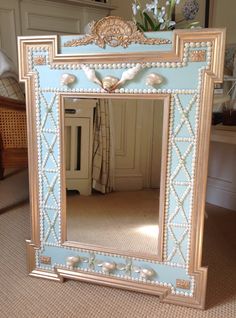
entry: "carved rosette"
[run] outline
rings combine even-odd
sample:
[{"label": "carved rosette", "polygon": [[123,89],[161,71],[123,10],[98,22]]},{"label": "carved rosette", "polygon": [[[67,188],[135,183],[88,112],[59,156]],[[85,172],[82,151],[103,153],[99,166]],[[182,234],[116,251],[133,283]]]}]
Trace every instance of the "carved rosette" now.
[{"label": "carved rosette", "polygon": [[143,33],[138,30],[134,22],[130,21],[123,21],[120,17],[110,16],[102,19],[96,22],[94,22],[90,25],[91,33],[87,35],[80,39],[72,40],[65,43],[64,44],[65,47],[73,47],[90,44],[94,43],[103,49],[107,45],[114,47],[121,46],[125,48],[132,44],[132,43],[154,45],[169,44],[172,42],[168,39],[154,38],[146,38]]},{"label": "carved rosette", "polygon": [[202,62],[206,61],[206,50],[194,50],[190,52],[189,57],[189,61],[192,62]]}]

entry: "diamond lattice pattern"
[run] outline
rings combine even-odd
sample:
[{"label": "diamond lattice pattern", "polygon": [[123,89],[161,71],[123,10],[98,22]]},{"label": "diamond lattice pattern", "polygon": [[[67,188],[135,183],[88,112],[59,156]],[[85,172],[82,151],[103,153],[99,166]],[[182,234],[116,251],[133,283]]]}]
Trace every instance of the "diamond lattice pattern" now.
[{"label": "diamond lattice pattern", "polygon": [[169,166],[170,177],[168,186],[169,190],[169,204],[167,210],[167,218],[166,231],[167,239],[165,255],[166,255],[166,261],[183,265],[187,265],[187,246],[189,238],[191,201],[193,180],[193,167],[192,162],[195,150],[195,126],[196,106],[197,94],[191,95],[183,95],[173,94],[170,113],[174,117],[170,128],[171,132],[171,136],[170,136],[172,145]]},{"label": "diamond lattice pattern", "polygon": [[41,91],[39,99],[40,106],[39,121],[39,136],[41,148],[41,153],[39,165],[41,188],[41,211],[43,223],[41,230],[41,241],[44,242],[57,244],[59,241],[58,229],[59,231],[59,200],[60,196],[59,181],[59,161],[58,157],[59,151],[58,121],[58,110],[57,95],[50,93],[42,93]]}]

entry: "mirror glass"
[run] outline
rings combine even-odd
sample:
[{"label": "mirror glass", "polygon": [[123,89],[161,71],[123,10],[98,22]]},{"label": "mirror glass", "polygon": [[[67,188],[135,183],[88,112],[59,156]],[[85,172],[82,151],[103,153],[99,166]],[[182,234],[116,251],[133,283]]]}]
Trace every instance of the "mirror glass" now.
[{"label": "mirror glass", "polygon": [[66,200],[67,240],[129,252],[133,252],[157,255],[158,247],[159,221],[159,203],[163,122],[163,101],[147,99],[96,99],[74,98],[64,99],[64,147]]}]

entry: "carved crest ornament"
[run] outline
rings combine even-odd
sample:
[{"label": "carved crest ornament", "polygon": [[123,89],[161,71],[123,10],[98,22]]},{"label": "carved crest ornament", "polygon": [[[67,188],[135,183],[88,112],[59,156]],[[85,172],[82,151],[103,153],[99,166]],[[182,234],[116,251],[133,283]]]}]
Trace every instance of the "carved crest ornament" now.
[{"label": "carved crest ornament", "polygon": [[79,39],[67,41],[64,45],[66,47],[73,47],[91,44],[95,44],[102,48],[103,48],[107,45],[113,47],[121,46],[125,48],[133,43],[137,44],[158,45],[165,44],[169,44],[172,42],[168,39],[156,38],[146,38],[144,34],[138,30],[134,22],[130,21],[124,21],[120,18],[115,16],[110,16],[102,19],[96,22],[92,22],[90,25],[90,33]]}]

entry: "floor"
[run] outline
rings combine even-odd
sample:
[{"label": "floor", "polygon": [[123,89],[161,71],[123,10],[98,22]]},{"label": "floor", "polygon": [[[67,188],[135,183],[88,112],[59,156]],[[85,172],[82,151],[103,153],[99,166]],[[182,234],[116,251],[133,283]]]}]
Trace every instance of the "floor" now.
[{"label": "floor", "polygon": [[236,212],[208,205],[207,207],[208,217],[205,221],[203,256],[203,264],[209,267],[206,307],[205,311],[161,303],[157,297],[149,295],[70,280],[62,284],[46,280],[33,278],[27,275],[26,251],[25,240],[30,238],[30,214],[28,200],[28,193],[27,176],[25,172],[9,173],[5,180],[0,182],[0,318],[43,318],[47,317],[66,318],[162,318],[236,318],[236,312]]},{"label": "floor", "polygon": [[103,195],[103,194],[96,193],[89,196],[82,196],[77,194],[73,195],[67,195],[67,240],[113,248],[123,251],[130,251],[149,254],[156,255],[158,251],[158,238],[159,228],[158,224],[159,196],[159,191],[155,189],[146,189],[138,191],[128,191],[114,192]]}]

